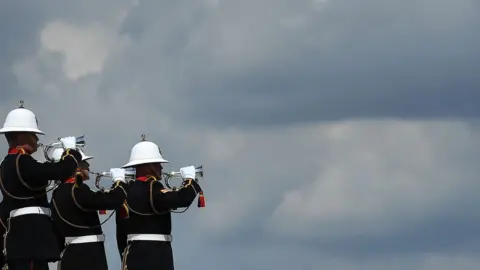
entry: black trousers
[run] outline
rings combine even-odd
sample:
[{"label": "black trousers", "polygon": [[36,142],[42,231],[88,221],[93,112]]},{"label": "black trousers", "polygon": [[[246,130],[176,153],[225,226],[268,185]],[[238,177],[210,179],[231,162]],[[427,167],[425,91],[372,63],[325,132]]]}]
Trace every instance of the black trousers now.
[{"label": "black trousers", "polygon": [[59,264],[61,270],[108,270],[108,265],[103,242],[93,242],[95,243],[90,243],[72,244],[67,246],[64,251],[61,260]]},{"label": "black trousers", "polygon": [[41,261],[21,260],[16,260],[8,262],[8,270],[49,270],[48,264],[49,263],[45,261]]},{"label": "black trousers", "polygon": [[174,266],[173,255],[171,246],[170,242],[154,241],[134,241],[129,243],[123,254],[123,262],[122,268],[125,269],[125,267],[129,270],[174,270]]}]

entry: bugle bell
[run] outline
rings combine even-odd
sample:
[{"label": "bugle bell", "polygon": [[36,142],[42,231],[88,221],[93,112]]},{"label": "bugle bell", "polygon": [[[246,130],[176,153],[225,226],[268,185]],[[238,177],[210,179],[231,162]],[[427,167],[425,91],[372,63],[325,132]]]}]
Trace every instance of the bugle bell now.
[{"label": "bugle bell", "polygon": [[[86,143],[84,134],[80,136],[76,137],[76,146],[79,147],[84,147]],[[50,144],[50,146],[57,147],[61,147],[62,145],[62,143],[60,142],[57,142]],[[62,139],[59,136],[58,140]]]},{"label": "bugle bell", "polygon": [[[39,143],[38,145],[39,147],[43,147],[44,156],[46,160],[50,162],[54,162],[54,161],[51,155],[52,155],[51,151],[57,148],[62,148],[62,143],[60,142],[53,142],[55,143],[45,144]],[[76,146],[79,147],[84,147],[86,143],[84,134],[80,136],[76,137]],[[58,138],[59,141],[62,138]]]},{"label": "bugle bell", "polygon": [[[169,180],[173,178],[177,178],[182,179],[181,174],[181,172],[177,172],[173,171],[169,173],[161,173],[163,174],[163,178],[166,186],[171,189],[176,190],[176,186],[174,186],[172,187],[169,182]],[[201,165],[195,167],[195,179],[193,180],[198,180],[198,178],[203,178],[203,165]]]},{"label": "bugle bell", "polygon": [[[112,177],[111,172],[100,172],[102,173],[88,172],[96,176],[95,181],[95,186],[101,191],[105,191],[106,189],[100,185],[100,183],[101,179],[105,177],[111,179]],[[135,181],[136,175],[136,170],[133,168],[126,168],[125,171],[125,179],[127,182],[134,181]]]}]

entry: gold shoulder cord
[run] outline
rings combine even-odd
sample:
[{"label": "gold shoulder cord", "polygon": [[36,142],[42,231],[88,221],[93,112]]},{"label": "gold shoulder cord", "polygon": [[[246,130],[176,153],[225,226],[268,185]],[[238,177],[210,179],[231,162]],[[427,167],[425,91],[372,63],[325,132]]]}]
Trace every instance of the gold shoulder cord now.
[{"label": "gold shoulder cord", "polygon": [[[177,212],[170,210],[163,211],[161,212],[156,209],[153,202],[153,185],[157,179],[153,177],[155,179],[154,180],[150,182],[149,189],[150,187],[149,194],[149,199],[150,205],[153,211],[153,213],[142,213],[131,208],[128,204],[129,203],[125,203],[129,211],[141,216],[146,216],[159,215],[164,214],[169,212],[178,213],[182,213],[186,211],[189,207],[182,211]],[[128,270],[127,262],[127,258],[129,254],[130,248],[130,244],[127,243],[127,245],[124,250],[123,253],[122,263],[121,268],[123,270]],[[187,185],[183,187],[187,187],[192,184],[190,180]]]},{"label": "gold shoulder cord", "polygon": [[[22,200],[34,199],[42,196],[46,194],[50,191],[54,189],[56,186],[55,186],[50,189],[45,188],[49,186],[48,182],[47,185],[40,188],[33,188],[28,185],[23,179],[20,173],[19,166],[19,160],[20,156],[24,153],[17,155],[16,160],[16,172],[20,182],[24,186],[28,189],[32,191],[39,191],[43,189],[45,189],[45,191],[41,193],[37,194],[33,196],[23,197],[15,196],[10,193],[6,190],[4,186],[2,177],[0,177],[0,185],[3,191],[10,197],[15,199]],[[3,177],[3,169],[4,168],[0,167],[0,173]]]},{"label": "gold shoulder cord", "polygon": [[[23,197],[15,196],[8,192],[5,188],[3,182],[3,166],[2,168],[0,164],[0,184],[1,188],[6,194],[8,196],[15,199],[22,200],[34,199],[44,195],[50,191],[51,190],[46,190],[45,192],[40,194],[36,194],[35,196]],[[6,260],[7,256],[6,241],[7,243],[7,236],[9,232],[10,228],[10,218],[7,219],[7,223],[6,225],[0,217],[0,221],[1,225],[6,231],[3,237],[3,249],[2,251],[4,256]],[[30,190],[33,191],[37,191],[36,189],[32,189],[28,184],[27,185],[21,176],[19,169],[19,159],[21,154],[16,156],[16,171],[19,179],[22,184]],[[6,262],[5,263],[3,267],[4,270],[8,270],[9,268],[8,263]],[[37,190],[39,190],[48,187],[48,183],[47,186]],[[56,188],[54,186],[52,189]]]},{"label": "gold shoulder cord", "polygon": [[126,205],[130,211],[138,215],[143,216],[149,216],[165,214],[169,212],[170,212],[170,210],[162,211],[161,212],[156,209],[153,202],[153,185],[157,180],[156,178],[152,176],[153,180],[150,182],[149,189],[149,202],[151,207],[153,211],[152,213],[143,213],[135,210],[131,208],[131,206],[126,203]]},{"label": "gold shoulder cord", "polygon": [[[131,211],[132,212],[138,215],[143,216],[150,216],[163,214],[169,212],[169,210],[167,210],[163,212],[159,212],[155,207],[153,203],[153,184],[154,184],[156,180],[157,179],[153,177],[153,181],[150,182],[149,187],[149,199],[150,205],[153,211],[153,213],[143,213],[135,210],[131,208],[131,207],[126,201],[125,204],[129,212]],[[130,249],[130,245],[127,240],[127,245],[124,250],[123,252],[121,268],[123,270],[128,270],[127,260],[129,253]]]},{"label": "gold shoulder cord", "polygon": [[62,155],[61,159],[63,160],[66,158],[64,157],[71,156],[75,162],[77,166],[78,169],[79,164],[75,157],[70,153],[70,150],[72,149],[66,149],[65,153]]},{"label": "gold shoulder cord", "polygon": [[[52,202],[54,206],[55,210],[62,221],[63,221],[69,225],[76,228],[87,229],[100,227],[104,224],[112,217],[115,212],[115,210],[107,217],[108,218],[98,225],[92,226],[84,226],[76,224],[73,223],[66,220],[61,214],[59,210],[53,197],[52,195]],[[73,186],[72,184],[71,194],[74,204],[81,210],[85,212],[94,212],[97,210],[88,209],[81,206],[76,199],[75,194],[75,188],[78,187],[75,182]]]},{"label": "gold shoulder cord", "polygon": [[[25,154],[25,152],[22,148],[22,152],[16,157],[16,171],[20,182],[28,189],[32,191],[38,191],[46,189],[49,185],[49,183],[46,184],[46,185],[36,188],[32,187],[26,183],[21,175],[19,167],[19,159],[21,155]],[[43,195],[49,192],[47,190],[46,192],[41,194],[42,195]]]},{"label": "gold shoulder cord", "polygon": [[[130,211],[138,215],[143,216],[161,215],[169,212],[172,213],[183,213],[188,210],[189,206],[184,209],[185,210],[179,211],[175,211],[171,209],[163,211],[158,211],[155,207],[153,201],[153,185],[156,180],[157,182],[157,178],[151,177],[155,179],[154,180],[150,182],[149,198],[149,202],[151,207],[153,211],[153,213],[142,213],[133,209],[126,202],[126,205]],[[192,180],[189,180],[187,184],[180,188],[184,188],[190,186]],[[194,189],[196,193],[198,192]]]},{"label": "gold shoulder cord", "polygon": [[[5,260],[5,261],[4,265],[2,269],[6,270],[10,269],[9,268],[7,261],[7,250],[6,248],[7,236],[9,232],[10,226],[10,219],[7,220],[8,223],[6,227],[6,232],[3,237],[3,250],[2,250]],[[2,221],[2,225],[5,226],[5,223],[4,225]]]},{"label": "gold shoulder cord", "polygon": [[84,226],[75,224],[68,221],[61,215],[59,210],[54,199],[52,197],[52,202],[54,206],[55,210],[62,221],[63,221],[67,224],[73,227],[83,229],[88,229],[100,227],[104,224],[112,217],[115,212],[115,211],[112,212],[106,220],[98,225],[92,226]]},{"label": "gold shoulder cord", "polygon": [[[67,224],[73,227],[83,229],[87,229],[100,227],[104,224],[112,217],[115,212],[115,211],[112,212],[108,217],[108,218],[98,225],[92,226],[84,226],[72,223],[65,219],[61,214],[56,204],[55,200],[52,195],[52,202],[54,206],[55,210],[62,221],[63,221]],[[71,196],[76,207],[83,211],[88,212],[94,212],[97,210],[87,209],[85,208],[80,205],[76,199],[75,194],[75,188],[78,187],[76,180],[75,182],[72,186],[71,192]],[[78,162],[75,158],[70,152],[70,149],[67,149],[63,155],[61,160],[64,160],[66,156],[71,156],[74,160],[76,163],[78,168]],[[76,176],[79,174],[77,171]]]},{"label": "gold shoulder cord", "polygon": [[[194,180],[190,179],[188,181],[184,180],[181,187],[177,190],[179,190],[183,188],[187,188],[185,187],[191,186],[197,195],[197,193],[198,193],[194,186],[190,183]],[[180,211],[173,211],[173,210],[170,212],[175,213],[182,213],[186,212],[189,208],[191,206],[187,206],[184,210]],[[187,182],[187,184],[184,183]]]},{"label": "gold shoulder cord", "polygon": [[121,268],[122,270],[126,270],[128,269],[127,264],[127,258],[129,254],[130,247],[130,243],[129,245],[127,241],[127,245],[124,250],[122,255],[123,255]]}]

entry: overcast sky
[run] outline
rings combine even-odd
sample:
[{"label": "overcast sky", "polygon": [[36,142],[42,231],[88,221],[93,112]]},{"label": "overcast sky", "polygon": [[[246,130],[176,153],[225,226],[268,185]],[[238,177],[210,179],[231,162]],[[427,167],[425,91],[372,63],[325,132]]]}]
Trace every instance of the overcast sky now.
[{"label": "overcast sky", "polygon": [[[160,146],[169,164],[167,171],[191,164],[203,164],[206,170],[203,185],[208,206],[202,210],[195,206],[174,217],[174,246],[176,269],[284,270],[288,269],[383,270],[477,270],[480,262],[478,161],[480,157],[480,126],[476,123],[480,113],[480,2],[476,0],[294,0],[191,0],[175,1],[87,0],[37,1],[0,1],[0,114],[3,119],[23,98],[26,107],[37,113],[40,127],[46,134],[41,140],[50,143],[58,137],[85,134],[88,145],[86,153],[94,156],[92,170],[103,171],[126,164],[132,146],[139,141],[142,133]],[[111,269],[119,269],[120,261],[116,248],[113,219],[104,228],[107,235],[108,258]],[[6,142],[0,150],[6,152]]]}]

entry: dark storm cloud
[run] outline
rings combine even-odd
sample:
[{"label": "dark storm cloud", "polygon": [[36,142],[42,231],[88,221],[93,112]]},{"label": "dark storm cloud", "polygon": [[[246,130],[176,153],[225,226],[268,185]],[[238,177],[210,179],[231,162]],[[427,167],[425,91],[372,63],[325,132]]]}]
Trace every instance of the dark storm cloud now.
[{"label": "dark storm cloud", "polygon": [[290,242],[293,245],[298,245],[304,248],[309,248],[316,249],[324,253],[335,255],[347,255],[352,258],[370,258],[378,254],[386,256],[434,253],[440,254],[452,252],[461,253],[476,253],[480,252],[479,244],[480,240],[476,233],[476,231],[480,223],[480,218],[476,217],[463,217],[459,218],[449,217],[447,218],[443,217],[430,220],[424,224],[413,229],[390,235],[376,235],[366,236],[360,235],[343,239],[335,239],[335,241],[326,242],[312,239],[303,241],[300,245],[298,239]]},{"label": "dark storm cloud", "polygon": [[227,235],[206,235],[205,238],[214,246],[234,246],[247,248],[251,246],[269,248],[284,245],[294,246],[303,249],[316,250],[323,254],[329,254],[333,256],[345,256],[358,259],[375,257],[376,255],[389,256],[408,255],[430,253],[436,253],[440,254],[453,252],[460,253],[480,253],[480,238],[476,232],[480,222],[480,216],[475,216],[469,212],[464,214],[457,213],[455,214],[449,213],[429,219],[416,225],[412,229],[410,221],[405,220],[405,228],[392,233],[362,234],[337,237],[330,239],[316,237],[314,232],[303,240],[296,237],[272,237],[269,232],[263,228],[263,221],[259,214],[251,214],[257,218],[252,221],[246,220],[240,228]]},{"label": "dark storm cloud", "polygon": [[[444,1],[438,2],[424,0],[422,5],[413,1],[394,2],[364,1],[360,4],[344,0],[327,2],[323,11],[313,11],[307,1],[299,1],[293,6],[285,2],[267,2],[261,5],[239,5],[232,2],[222,2],[215,8],[208,8],[203,4],[178,2],[166,5],[157,1],[141,1],[139,5],[131,9],[119,32],[130,36],[139,47],[149,45],[150,52],[133,49],[123,55],[124,63],[149,68],[130,72],[130,66],[120,67],[117,60],[110,59],[99,93],[103,95],[116,89],[117,84],[141,84],[141,90],[147,99],[162,103],[164,89],[175,92],[179,99],[191,96],[189,109],[175,111],[198,124],[245,126],[252,125],[278,125],[310,121],[365,117],[433,118],[446,117],[477,117],[479,96],[480,40],[478,4],[466,0],[453,2]],[[51,4],[29,3],[29,10],[20,1],[2,3],[0,32],[2,36],[0,76],[3,82],[2,89],[3,100],[21,91],[10,69],[13,60],[32,53],[38,48],[38,33],[48,18],[63,19],[69,22],[82,22],[97,18],[112,8],[112,1],[92,6],[93,2],[66,2]],[[209,60],[214,52],[229,46],[217,42],[217,36],[230,32],[240,43],[238,49],[254,44],[252,56],[245,50],[245,57],[263,57],[262,53],[257,55],[255,47],[264,48],[265,59],[239,70],[221,62]],[[302,17],[305,23],[297,28],[289,29],[280,25],[280,18],[294,18],[293,14]],[[129,79],[113,83],[112,77],[127,73]],[[255,26],[246,30],[237,26],[242,24]],[[192,43],[196,32],[198,43]],[[159,80],[170,79],[167,85]],[[158,51],[151,50],[157,45]]]},{"label": "dark storm cloud", "polygon": [[[195,115],[195,121],[217,125],[278,125],[299,122],[364,117],[440,118],[445,117],[478,117],[480,112],[475,106],[480,100],[480,80],[477,72],[480,68],[480,51],[479,10],[476,3],[469,1],[400,1],[329,1],[322,12],[312,12],[305,1],[297,1],[297,8],[292,8],[283,2],[258,5],[247,8],[248,4],[240,6],[227,2],[221,3],[216,10],[200,10],[205,14],[191,13],[198,21],[188,16],[177,16],[186,9],[180,4],[169,7],[170,14],[161,9],[157,21],[147,15],[160,8],[161,4],[151,1],[141,3],[125,22],[123,31],[137,37],[140,44],[150,42],[160,45],[166,42],[177,42],[170,47],[184,53],[170,60],[159,50],[160,56],[152,58],[159,64],[166,61],[176,73],[184,73],[183,83],[176,89],[182,97],[192,96],[190,110],[183,110],[185,119]],[[268,56],[253,66],[238,70],[226,64],[217,64],[196,54],[189,58],[185,47],[197,31],[201,40],[211,46],[211,49],[196,47],[200,54],[203,49],[207,55],[228,46],[215,42],[215,36],[229,33],[238,40],[239,51],[246,46],[265,48],[264,54]],[[305,24],[295,29],[282,28],[279,17],[289,18],[294,14],[304,16]],[[158,42],[148,25],[166,29],[158,34],[166,38]],[[254,21],[250,30],[238,31],[238,24],[250,25]],[[245,58],[253,57],[249,53],[245,51]],[[177,33],[167,29],[175,26]],[[326,48],[331,40],[332,48]],[[152,90],[148,95],[155,96]]]},{"label": "dark storm cloud", "polygon": [[[33,3],[0,4],[0,33],[8,42],[0,42],[0,96],[5,114],[18,103],[5,98],[28,97],[28,106],[39,116],[42,129],[47,132],[45,142],[60,136],[85,133],[89,141],[88,153],[96,156],[91,168],[98,171],[125,164],[131,146],[139,141],[139,134],[145,132],[161,146],[174,169],[187,161],[207,159],[206,167],[210,171],[206,185],[208,206],[201,219],[205,222],[220,205],[233,205],[216,221],[227,225],[210,224],[214,229],[197,227],[192,216],[198,209],[193,209],[187,214],[174,217],[174,247],[179,268],[240,269],[319,269],[397,269],[378,258],[401,254],[397,267],[401,269],[429,269],[410,262],[409,254],[478,251],[478,238],[471,236],[479,223],[474,206],[457,203],[446,213],[468,208],[464,216],[433,213],[425,221],[387,235],[351,235],[327,239],[313,235],[310,241],[298,236],[270,238],[264,224],[289,190],[304,185],[304,181],[280,171],[278,167],[297,172],[309,172],[309,182],[317,167],[316,158],[331,159],[331,155],[322,151],[335,141],[329,131],[322,131],[323,139],[317,139],[314,130],[301,145],[303,129],[272,144],[270,139],[287,132],[282,126],[269,136],[245,139],[242,128],[232,139],[224,139],[223,127],[238,126],[278,125],[355,117],[477,117],[479,79],[477,75],[480,60],[477,3],[466,1],[362,1],[338,0],[327,2],[322,11],[314,11],[309,1],[220,1],[217,6],[198,1],[152,1],[144,1],[130,10],[116,33],[131,38],[125,50],[108,56],[101,72],[72,81],[66,78],[62,64],[69,52],[45,52],[41,59],[34,58],[39,44],[39,32],[46,22],[60,20],[80,28],[103,19],[120,10],[118,1],[70,1]],[[115,243],[113,221],[105,225],[110,267],[120,267]],[[418,156],[431,141],[429,137],[446,131],[428,133],[425,140],[416,141],[418,131],[405,128],[408,139],[404,144],[419,143]],[[364,132],[353,129],[344,134],[341,129],[331,132],[348,139],[349,147],[368,143],[371,138],[355,141]],[[252,200],[244,186],[265,191],[253,208],[241,200]],[[17,79],[11,73],[12,62],[29,56],[35,60],[17,69]],[[450,163],[464,156],[453,158],[449,154],[438,166],[454,172],[460,171]],[[353,258],[367,258],[378,262],[377,266],[343,263]],[[464,138],[461,133],[435,143],[433,147],[456,145],[455,138]],[[330,164],[334,167],[356,153],[346,153]],[[475,173],[475,167],[469,164],[458,178]],[[24,80],[28,95],[14,83],[19,78]],[[342,262],[325,262],[324,254],[331,254]],[[235,194],[235,203],[229,202],[223,194]],[[243,217],[233,226],[227,219],[238,216]],[[397,158],[406,159],[415,154],[407,151]],[[246,152],[231,150],[248,143]],[[476,194],[462,194],[453,197],[477,198]],[[395,159],[385,169],[399,167]],[[451,127],[468,133],[463,125]],[[292,156],[286,160],[275,160],[287,154]],[[211,125],[222,132],[214,134]],[[432,192],[432,197],[445,195]],[[30,82],[29,76],[40,78]],[[471,155],[476,161],[477,152]]]}]

